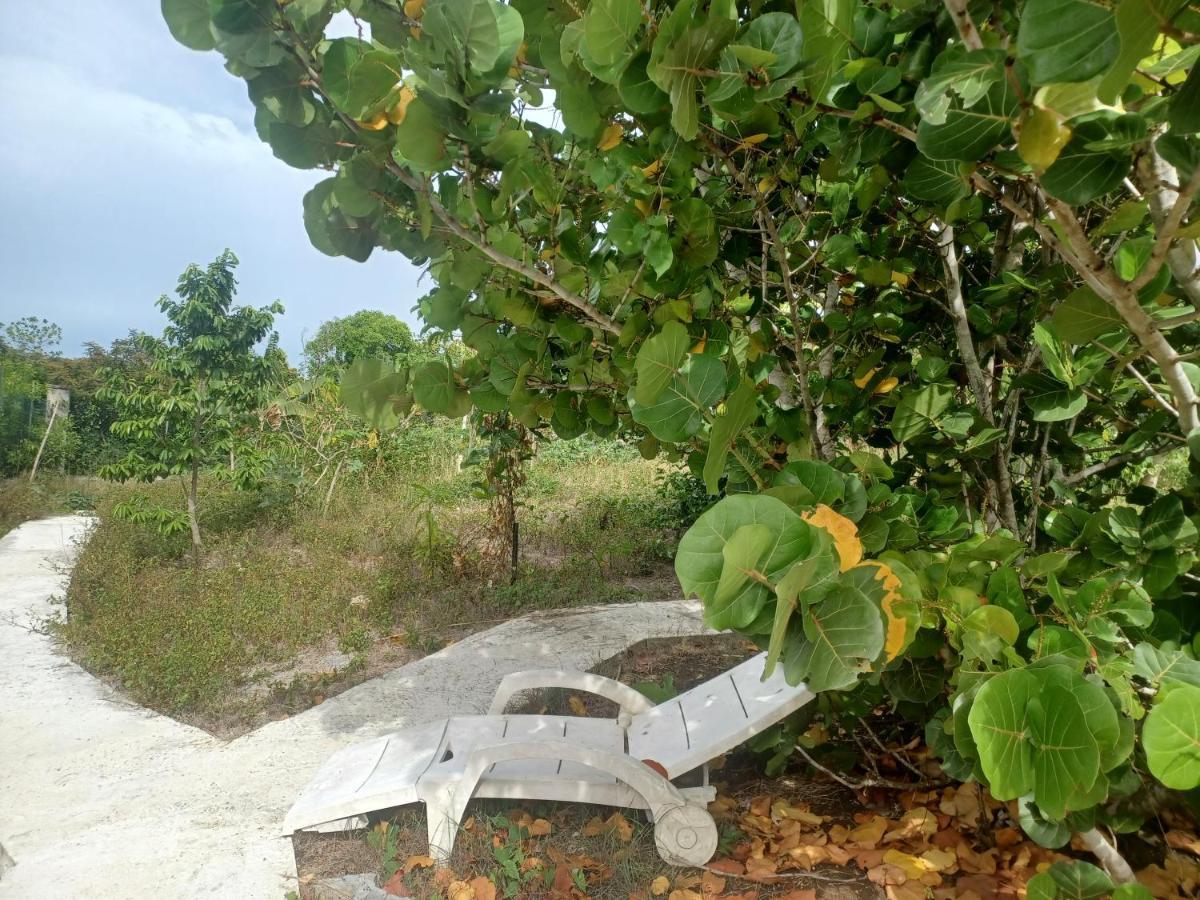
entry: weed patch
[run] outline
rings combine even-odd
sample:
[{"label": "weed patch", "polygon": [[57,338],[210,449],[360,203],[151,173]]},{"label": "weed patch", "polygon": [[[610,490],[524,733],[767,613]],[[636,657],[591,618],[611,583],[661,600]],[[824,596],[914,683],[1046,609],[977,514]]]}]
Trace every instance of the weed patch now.
[{"label": "weed patch", "polygon": [[[144,704],[226,736],[237,734],[267,719],[299,711],[362,680],[431,651],[480,627],[533,610],[679,596],[669,565],[674,541],[662,525],[678,504],[663,488],[667,470],[621,449],[557,450],[536,461],[519,501],[523,559],[515,581],[480,552],[488,532],[488,505],[472,491],[473,474],[438,465],[456,445],[434,430],[414,437],[415,455],[404,463],[419,480],[394,472],[364,472],[340,481],[328,504],[276,503],[271,492],[239,492],[213,480],[204,482],[201,507],[206,551],[196,564],[186,534],[165,537],[111,515],[112,506],[136,492],[164,505],[184,501],[175,482],[110,487],[97,504],[101,522],[82,553],[68,593],[66,616],[55,628],[76,659]],[[421,463],[419,453],[437,453],[438,459]]]}]

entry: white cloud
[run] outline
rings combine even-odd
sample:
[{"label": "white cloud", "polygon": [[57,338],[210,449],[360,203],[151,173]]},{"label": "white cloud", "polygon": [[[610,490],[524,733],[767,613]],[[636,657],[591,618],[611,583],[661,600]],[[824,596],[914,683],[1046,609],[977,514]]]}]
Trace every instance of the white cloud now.
[{"label": "white cloud", "polygon": [[168,165],[174,162],[204,165],[240,166],[270,160],[270,152],[255,135],[243,132],[227,117],[178,109],[125,91],[96,86],[77,71],[56,63],[27,57],[0,57],[0,82],[6,86],[0,109],[7,126],[0,134],[0,161],[8,172],[17,171],[27,177],[60,180],[65,176],[94,177],[98,163],[111,160],[127,163],[140,159]]},{"label": "white cloud", "polygon": [[134,327],[157,332],[163,326],[153,300],[173,288],[186,263],[209,261],[227,246],[241,257],[239,301],[258,305],[279,297],[288,309],[279,326],[285,347],[295,360],[304,333],[311,335],[323,320],[364,308],[383,309],[414,323],[411,307],[424,290],[417,287],[418,271],[397,253],[376,253],[366,265],[322,255],[312,247],[303,229],[301,199],[312,184],[329,173],[294,170],[275,158],[252,130],[252,108],[242,84],[224,72],[219,55],[194,53],[175,44],[159,18],[157,3],[102,0],[79,4],[55,0],[33,3],[0,0],[0,168],[0,321],[36,313],[64,326],[64,351],[70,353],[84,340],[110,341]]}]

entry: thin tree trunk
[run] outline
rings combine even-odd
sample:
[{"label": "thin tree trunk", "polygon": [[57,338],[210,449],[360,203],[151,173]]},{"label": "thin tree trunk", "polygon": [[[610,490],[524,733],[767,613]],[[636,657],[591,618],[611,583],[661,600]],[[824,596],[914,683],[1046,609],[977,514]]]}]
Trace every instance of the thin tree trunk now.
[{"label": "thin tree trunk", "polygon": [[1079,832],[1079,837],[1086,847],[1094,854],[1110,877],[1117,885],[1136,883],[1136,878],[1129,864],[1111,842],[1095,827],[1083,832]]},{"label": "thin tree trunk", "polygon": [[57,416],[60,404],[56,402],[52,405],[51,411],[51,415],[33,463],[29,480],[31,484],[34,482],[48,438]]},{"label": "thin tree trunk", "polygon": [[[968,382],[982,418],[990,425],[995,425],[991,388],[982,368],[976,351],[965,304],[955,242],[955,233],[953,227],[941,224],[941,232],[935,237],[946,277],[946,292],[951,311],[958,349],[967,372]],[[1008,470],[1009,458],[1001,444],[994,454],[994,476],[990,481],[998,515],[1002,524],[1016,535],[1021,533],[1017,519],[1010,474]]]},{"label": "thin tree trunk", "polygon": [[199,468],[197,460],[192,462],[191,475],[187,493],[187,507],[195,560],[198,564],[202,547],[201,538],[198,521],[198,486]]},{"label": "thin tree trunk", "polygon": [[202,547],[201,536],[198,520],[198,487],[200,460],[200,426],[202,419],[202,411],[198,402],[193,421],[193,431],[191,437],[192,458],[190,464],[191,476],[187,494],[187,503],[189,523],[192,537],[194,561],[198,566]]},{"label": "thin tree trunk", "polygon": [[334,471],[323,501],[321,513],[322,517],[326,516],[340,471],[345,460],[343,456],[338,462]]}]

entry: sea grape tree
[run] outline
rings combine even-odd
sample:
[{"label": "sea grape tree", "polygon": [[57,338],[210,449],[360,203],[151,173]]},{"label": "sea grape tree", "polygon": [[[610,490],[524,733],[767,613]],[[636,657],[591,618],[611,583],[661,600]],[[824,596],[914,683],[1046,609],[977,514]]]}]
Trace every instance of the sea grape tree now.
[{"label": "sea grape tree", "polygon": [[[710,623],[752,635],[790,675],[820,688],[889,696],[899,709],[929,718],[928,738],[952,776],[985,780],[997,798],[1018,801],[1027,831],[1051,845],[1080,830],[1104,853],[1095,824],[1136,829],[1144,772],[1180,790],[1200,783],[1200,664],[1195,660],[1197,500],[1191,461],[1169,482],[1142,475],[1200,445],[1200,258],[1195,197],[1200,189],[1200,11],[1182,0],[1003,0],[988,4],[954,0],[589,0],[162,0],[167,24],[186,46],[223,53],[229,70],[246,79],[259,133],[285,164],[329,171],[303,200],[304,223],[321,251],[365,261],[375,249],[398,251],[429,270],[437,286],[419,302],[429,329],[459,333],[475,355],[418,366],[379,390],[376,406],[506,415],[560,435],[637,433],[643,450],[685,460],[720,500],[683,539],[676,564],[683,588],[704,598]],[[352,16],[358,36],[326,37],[334,13]]]}]

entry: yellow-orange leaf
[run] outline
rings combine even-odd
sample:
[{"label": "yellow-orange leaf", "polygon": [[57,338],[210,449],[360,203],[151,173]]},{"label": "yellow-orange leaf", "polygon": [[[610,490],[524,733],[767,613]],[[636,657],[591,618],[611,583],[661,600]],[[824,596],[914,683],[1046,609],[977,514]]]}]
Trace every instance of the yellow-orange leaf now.
[{"label": "yellow-orange leaf", "polygon": [[875,388],[873,393],[877,395],[887,394],[898,385],[898,379],[894,376],[889,376],[881,381]]},{"label": "yellow-orange leaf", "polygon": [[890,567],[881,561],[871,560],[862,564],[877,568],[875,577],[883,586],[884,594],[879,603],[887,624],[884,648],[887,660],[892,661],[904,647],[907,636],[908,620],[894,609],[895,605],[903,600],[901,589],[902,583]]},{"label": "yellow-orange leaf", "polygon": [[611,150],[621,143],[624,133],[623,127],[618,123],[614,123],[607,126],[604,130],[597,146],[599,150],[604,151]]},{"label": "yellow-orange leaf", "polygon": [[651,881],[650,892],[653,896],[661,896],[667,893],[670,888],[670,879],[666,876],[660,875]]},{"label": "yellow-orange leaf", "polygon": [[408,106],[415,97],[415,93],[408,87],[404,85],[401,89],[396,103],[388,110],[386,114],[388,121],[395,125],[402,124],[405,118]]},{"label": "yellow-orange leaf", "polygon": [[412,19],[418,20],[422,18],[426,0],[405,0],[403,7],[405,15]]},{"label": "yellow-orange leaf", "polygon": [[891,276],[891,281],[899,287],[906,287],[909,281],[909,276],[903,272],[892,271]]},{"label": "yellow-orange leaf", "polygon": [[657,174],[661,169],[662,163],[661,159],[657,159],[640,170],[644,177],[650,178]]},{"label": "yellow-orange leaf", "polygon": [[883,861],[888,864],[896,866],[903,870],[906,876],[911,879],[918,879],[927,874],[937,871],[936,867],[930,862],[922,858],[893,849],[889,849],[883,856]]},{"label": "yellow-orange leaf", "polygon": [[578,695],[573,695],[568,698],[568,704],[574,716],[581,717],[586,717],[588,712],[583,700]]},{"label": "yellow-orange leaf", "polygon": [[474,900],[495,900],[497,894],[497,890],[493,882],[482,876],[478,876],[470,880],[469,885],[473,893]]},{"label": "yellow-orange leaf", "polygon": [[404,868],[405,874],[409,873],[418,868],[428,868],[434,866],[434,861],[430,856],[424,855],[414,855],[409,857],[405,863]]},{"label": "yellow-orange leaf", "polygon": [[649,216],[652,212],[652,207],[649,201],[639,198],[633,201],[635,206],[643,216]]},{"label": "yellow-orange leaf", "polygon": [[529,832],[532,837],[539,837],[548,835],[552,832],[552,827],[550,822],[544,819],[535,819],[529,826]]},{"label": "yellow-orange leaf", "polygon": [[855,378],[854,381],[855,385],[860,389],[865,389],[878,369],[879,368],[873,368],[860,376]]},{"label": "yellow-orange leaf", "polygon": [[382,113],[369,120],[356,120],[357,124],[364,128],[374,131],[378,131],[388,126],[389,122],[387,115]]},{"label": "yellow-orange leaf", "polygon": [[741,145],[745,147],[754,146],[768,140],[769,135],[765,133],[758,133],[746,137],[741,141]]},{"label": "yellow-orange leaf", "polygon": [[475,895],[471,884],[465,881],[454,881],[447,887],[447,894],[448,900],[474,900]]},{"label": "yellow-orange leaf", "polygon": [[825,504],[820,504],[811,512],[802,517],[812,525],[825,529],[831,536],[839,558],[840,570],[844,572],[854,567],[862,560],[863,552],[862,544],[857,535],[857,527],[852,521],[833,510]]}]

